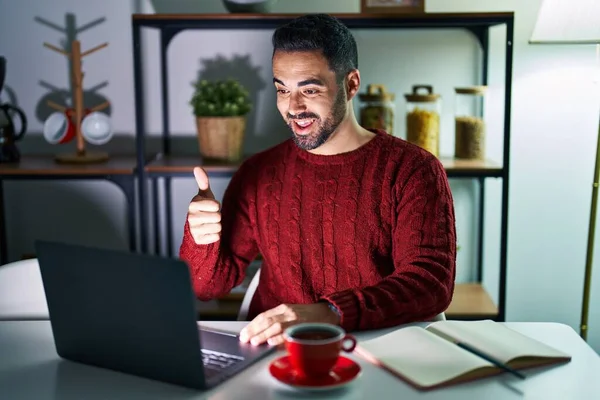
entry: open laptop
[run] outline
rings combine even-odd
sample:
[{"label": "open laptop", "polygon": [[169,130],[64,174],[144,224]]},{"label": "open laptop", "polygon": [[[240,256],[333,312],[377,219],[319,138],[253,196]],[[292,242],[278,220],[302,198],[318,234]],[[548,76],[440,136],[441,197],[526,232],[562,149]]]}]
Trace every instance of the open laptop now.
[{"label": "open laptop", "polygon": [[235,334],[200,329],[196,319],[197,313],[187,265],[181,260],[39,240],[35,245],[40,267],[56,349],[60,357],[73,361],[105,368],[196,389],[208,389],[227,379],[273,351],[275,347],[266,345],[256,346],[242,343]]}]

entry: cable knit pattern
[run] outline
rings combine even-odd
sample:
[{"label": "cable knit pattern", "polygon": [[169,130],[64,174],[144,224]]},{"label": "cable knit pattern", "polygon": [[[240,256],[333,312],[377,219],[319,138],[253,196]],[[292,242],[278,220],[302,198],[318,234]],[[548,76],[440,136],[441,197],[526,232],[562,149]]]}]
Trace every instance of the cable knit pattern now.
[{"label": "cable knit pattern", "polygon": [[317,155],[301,150],[290,140],[252,157],[240,167],[226,190],[222,207],[222,236],[220,241],[210,245],[196,245],[186,224],[179,257],[188,263],[196,296],[203,301],[226,294],[243,281],[246,267],[260,251],[264,258],[259,286],[250,306],[248,319],[282,303],[313,303],[327,300],[341,311],[341,325],[347,330],[376,329],[430,318],[448,308],[454,289],[456,249],[455,217],[452,197],[445,172],[439,160],[421,148],[377,130],[376,136],[366,144],[351,152],[330,156]]}]

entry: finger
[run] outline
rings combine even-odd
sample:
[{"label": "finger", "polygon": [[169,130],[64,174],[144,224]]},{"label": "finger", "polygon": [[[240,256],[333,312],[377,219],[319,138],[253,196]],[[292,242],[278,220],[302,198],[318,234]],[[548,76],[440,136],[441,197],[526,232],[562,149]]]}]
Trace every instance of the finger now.
[{"label": "finger", "polygon": [[199,167],[195,167],[193,170],[194,176],[197,184],[200,190],[205,191],[209,189],[209,181],[208,176],[206,172],[203,168]]},{"label": "finger", "polygon": [[188,213],[188,221],[196,223],[209,224],[218,224],[221,220],[221,213],[216,212],[198,211],[193,211]]},{"label": "finger", "polygon": [[276,322],[272,324],[266,329],[259,333],[253,336],[249,342],[253,345],[259,345],[264,343],[271,339],[276,337],[282,334],[286,326],[285,322],[281,321],[282,322]]},{"label": "finger", "polygon": [[259,332],[265,329],[264,322],[261,318],[261,315],[256,316],[246,327],[241,330],[239,338],[241,342],[248,343],[255,334],[255,332]]},{"label": "finger", "polygon": [[245,343],[249,342],[252,337],[257,333],[264,330],[268,327],[268,322],[263,319],[264,312],[256,316],[246,327],[241,330],[240,335],[240,340]]},{"label": "finger", "polygon": [[267,329],[272,325],[278,322],[283,321],[285,316],[279,305],[278,307],[268,310],[258,315],[242,330],[240,334],[240,338],[243,342],[247,342],[251,340],[254,336],[262,332]]},{"label": "finger", "polygon": [[203,223],[195,224],[192,222],[190,222],[190,226],[194,235],[200,235],[217,234],[221,232],[222,228],[221,224],[220,223],[210,224]]},{"label": "finger", "polygon": [[190,202],[188,209],[191,212],[205,211],[208,212],[218,212],[220,209],[220,203],[214,200],[204,198],[197,196]]},{"label": "finger", "polygon": [[200,167],[195,167],[193,171],[194,171],[194,177],[199,189],[198,195],[204,198],[214,199],[215,197],[211,190],[208,176],[205,170]]},{"label": "finger", "polygon": [[284,338],[283,334],[278,334],[280,335],[273,336],[267,340],[267,342],[269,345],[281,347],[284,345]]},{"label": "finger", "polygon": [[191,221],[196,221],[200,223],[220,223],[222,220],[222,214],[218,212],[208,211],[197,211],[192,209],[188,213],[188,219],[191,223]]},{"label": "finger", "polygon": [[188,223],[192,226],[198,226],[206,224],[221,224],[221,215],[214,213],[206,213],[194,213],[188,214]]},{"label": "finger", "polygon": [[220,240],[220,235],[218,234],[210,234],[208,235],[193,235],[194,240],[196,244],[201,245],[205,245],[209,244],[214,243]]}]

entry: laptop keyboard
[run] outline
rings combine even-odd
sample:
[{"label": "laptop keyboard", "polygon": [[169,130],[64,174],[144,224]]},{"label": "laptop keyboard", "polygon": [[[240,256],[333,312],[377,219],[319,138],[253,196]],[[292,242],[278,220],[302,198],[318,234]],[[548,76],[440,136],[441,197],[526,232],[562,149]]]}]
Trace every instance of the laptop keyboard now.
[{"label": "laptop keyboard", "polygon": [[202,354],[204,367],[213,370],[220,370],[225,369],[229,367],[234,364],[244,360],[244,358],[242,357],[230,354],[222,353],[206,349],[202,349]]}]

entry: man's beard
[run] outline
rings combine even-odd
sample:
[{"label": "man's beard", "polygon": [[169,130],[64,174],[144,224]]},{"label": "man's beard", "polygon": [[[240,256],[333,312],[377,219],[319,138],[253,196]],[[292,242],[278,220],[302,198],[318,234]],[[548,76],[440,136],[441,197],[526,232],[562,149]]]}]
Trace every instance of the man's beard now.
[{"label": "man's beard", "polygon": [[[320,116],[316,114],[308,112],[304,112],[297,115],[293,116],[288,113],[288,125],[292,133],[292,137],[296,145],[303,150],[312,150],[317,148],[324,144],[338,127],[343,120],[346,113],[345,91],[341,88],[338,92],[330,114],[326,120],[322,122]],[[316,131],[306,135],[299,135],[295,133],[293,128],[294,120],[300,120],[303,119],[315,119],[314,124],[318,124]]]}]

